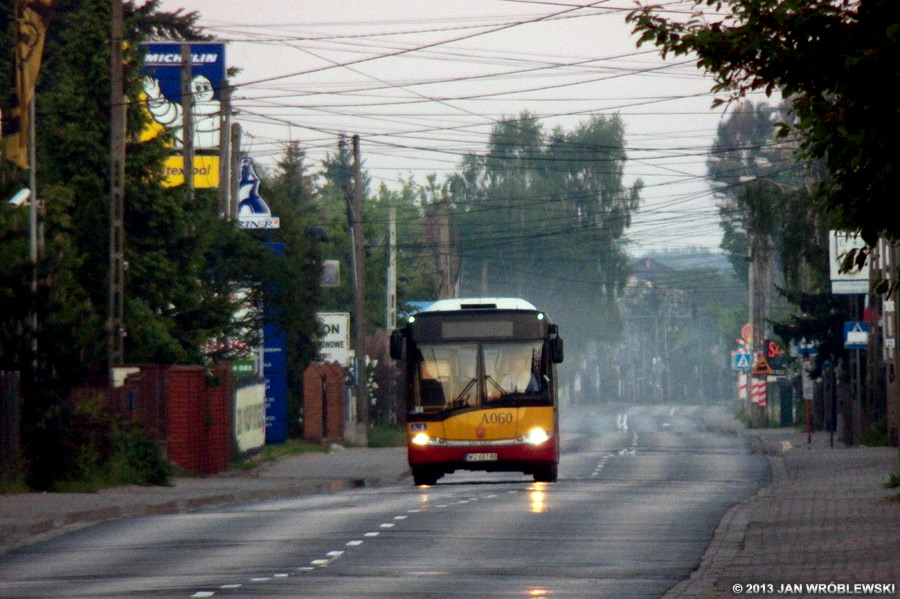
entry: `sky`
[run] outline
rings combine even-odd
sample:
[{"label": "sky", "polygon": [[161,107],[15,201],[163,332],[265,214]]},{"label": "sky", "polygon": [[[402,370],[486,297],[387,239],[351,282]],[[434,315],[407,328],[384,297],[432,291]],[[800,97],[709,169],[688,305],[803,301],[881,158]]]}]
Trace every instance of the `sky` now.
[{"label": "sky", "polygon": [[630,0],[321,0],[161,0],[163,10],[198,11],[203,29],[227,44],[227,64],[241,70],[230,82],[236,86],[233,102],[243,131],[242,150],[262,166],[273,166],[290,140],[301,143],[314,170],[336,147],[339,134],[360,135],[362,160],[374,184],[398,188],[405,177],[424,183],[427,175],[454,172],[465,154],[484,151],[492,127],[502,118],[515,116],[526,110],[541,118],[547,134],[557,125],[568,131],[594,115],[619,115],[625,125],[627,153],[626,185],[643,180],[642,205],[628,233],[631,253],[692,248],[717,249],[721,238],[714,199],[704,177],[706,156],[725,110],[712,108],[711,81],[687,58],[663,61],[652,44],[638,48],[624,17],[636,4]]}]

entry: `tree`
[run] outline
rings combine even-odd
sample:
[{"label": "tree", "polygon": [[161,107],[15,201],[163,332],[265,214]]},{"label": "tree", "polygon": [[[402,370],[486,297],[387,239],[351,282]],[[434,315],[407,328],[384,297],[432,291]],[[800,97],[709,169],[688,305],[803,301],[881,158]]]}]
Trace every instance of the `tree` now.
[{"label": "tree", "polygon": [[900,215],[892,206],[900,178],[895,148],[900,130],[900,116],[891,93],[900,76],[900,5],[890,0],[864,0],[838,3],[831,0],[737,0],[724,4],[718,0],[691,0],[692,12],[688,19],[667,16],[662,7],[646,5],[628,16],[642,42],[652,42],[661,48],[662,56],[696,54],[699,67],[715,77],[714,91],[720,94],[713,105],[736,100],[752,91],[779,92],[791,101],[792,121],[782,124],[782,134],[795,133],[804,157],[824,160],[830,177],[819,184],[820,197],[836,228],[861,233],[866,243],[873,247],[879,237],[896,240],[900,234]]},{"label": "tree", "polygon": [[[624,234],[639,203],[640,182],[629,188],[623,184],[623,172],[626,159],[624,127],[618,116],[590,118],[569,131],[558,128],[546,134],[538,118],[526,112],[515,118],[505,119],[494,126],[485,154],[467,156],[448,186],[452,208],[451,223],[459,245],[462,262],[462,295],[522,297],[547,310],[566,333],[568,364],[595,373],[611,365],[611,360],[601,354],[601,346],[610,347],[621,335],[622,325],[616,300],[626,285],[632,262],[624,248]],[[613,378],[591,374],[595,381]]]},{"label": "tree", "polygon": [[[593,117],[569,132],[558,129],[545,135],[538,119],[526,112],[514,119],[503,120],[494,127],[485,154],[468,156],[450,184],[453,229],[458,236],[463,265],[463,285],[467,293],[478,295],[511,295],[529,298],[552,313],[573,315],[568,302],[579,302],[586,306],[602,301],[605,309],[581,311],[587,321],[570,324],[597,339],[614,339],[618,325],[614,299],[626,283],[631,261],[620,244],[633,212],[637,208],[640,183],[628,189],[622,183],[625,159],[624,128],[619,117]],[[573,351],[587,342],[570,337]]]},{"label": "tree", "polygon": [[314,175],[308,173],[305,151],[294,141],[287,145],[284,154],[277,164],[278,172],[273,176],[263,176],[265,196],[274,214],[280,216],[280,228],[273,232],[272,240],[284,244],[284,258],[277,261],[277,269],[271,278],[274,282],[269,289],[269,303],[273,306],[278,324],[285,334],[288,387],[287,407],[288,413],[288,434],[298,436],[302,401],[302,377],[307,366],[317,358],[320,327],[316,314],[321,304],[321,289],[320,216],[315,201],[316,187]]},{"label": "tree", "polygon": [[[0,254],[5,260],[0,272],[9,289],[0,294],[3,315],[0,327],[0,367],[23,372],[25,404],[23,435],[33,483],[43,488],[74,472],[72,447],[81,437],[67,400],[72,386],[106,379],[107,361],[105,320],[107,309],[110,76],[109,67],[110,3],[106,0],[57,0],[47,38],[42,71],[36,90],[38,196],[46,205],[44,255],[37,268],[38,288],[34,300],[41,329],[32,332],[26,308],[32,304],[30,259],[23,249],[21,216],[3,202],[0,212]],[[214,192],[199,190],[193,203],[185,203],[182,189],[162,187],[163,139],[138,142],[146,116],[138,107],[141,82],[140,42],[159,34],[180,39],[205,39],[195,25],[197,13],[160,12],[156,1],[137,7],[130,1],[125,3],[125,89],[129,99],[125,193],[126,261],[126,362],[205,363],[219,355],[209,342],[236,332],[234,315],[239,302],[233,291],[263,281],[259,245],[216,216]],[[13,28],[8,2],[0,13],[0,88],[11,88]],[[28,180],[25,171],[5,165],[0,168],[0,191],[7,195]],[[30,337],[37,336],[38,355],[32,355]]]}]

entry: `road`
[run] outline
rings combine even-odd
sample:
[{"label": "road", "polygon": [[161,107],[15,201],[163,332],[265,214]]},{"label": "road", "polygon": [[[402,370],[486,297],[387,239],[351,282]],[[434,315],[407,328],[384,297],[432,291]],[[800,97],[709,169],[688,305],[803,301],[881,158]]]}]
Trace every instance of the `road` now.
[{"label": "road", "polygon": [[656,598],[695,568],[727,507],[753,494],[769,477],[766,458],[750,454],[741,437],[701,430],[695,418],[700,408],[608,407],[565,420],[559,483],[546,485],[516,474],[458,473],[444,477],[437,486],[414,488],[411,483],[246,505],[182,515],[170,515],[106,522],[28,547],[0,558],[0,598],[210,597],[273,598],[533,597]]}]

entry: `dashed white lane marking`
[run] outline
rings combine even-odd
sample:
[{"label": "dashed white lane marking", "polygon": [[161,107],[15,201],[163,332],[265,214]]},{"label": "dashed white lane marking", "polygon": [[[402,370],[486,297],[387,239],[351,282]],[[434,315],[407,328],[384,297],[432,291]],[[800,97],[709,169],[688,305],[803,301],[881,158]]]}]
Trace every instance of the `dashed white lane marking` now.
[{"label": "dashed white lane marking", "polygon": [[617,454],[607,454],[602,457],[592,473],[590,477],[598,477],[609,459],[615,455],[621,456],[630,455],[635,455],[638,447],[638,436],[637,432],[633,432],[631,445],[629,447],[618,450]]},{"label": "dashed white lane marking", "polygon": [[[309,566],[303,566],[296,568],[295,572],[311,572],[328,565],[346,553],[342,550],[328,551],[325,558],[312,560]],[[287,573],[276,573],[270,576],[262,576],[250,578],[248,582],[253,583],[260,583],[280,579],[285,579],[291,576]],[[215,597],[216,591],[197,591],[190,597],[199,599]],[[489,499],[498,498],[497,493],[481,497],[472,497],[456,502],[461,505],[481,499]],[[242,588],[242,583],[220,585],[218,588],[222,590],[232,590]],[[346,547],[354,547],[362,545],[365,541],[357,539],[346,542]],[[379,536],[380,532],[372,531],[364,533],[363,537],[372,538]],[[396,525],[393,521],[379,524],[379,528],[392,528]],[[407,515],[397,515],[392,518],[396,521],[402,521],[408,519]],[[422,509],[409,509],[406,513],[420,513]],[[438,504],[436,508],[448,508],[449,504]],[[520,491],[508,491],[509,494],[515,494]]]}]

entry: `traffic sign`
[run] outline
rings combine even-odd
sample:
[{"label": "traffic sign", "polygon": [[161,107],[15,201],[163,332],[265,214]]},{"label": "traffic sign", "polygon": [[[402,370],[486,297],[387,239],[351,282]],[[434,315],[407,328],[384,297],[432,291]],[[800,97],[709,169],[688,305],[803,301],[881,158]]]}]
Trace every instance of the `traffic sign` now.
[{"label": "traffic sign", "polygon": [[749,353],[738,351],[732,353],[732,370],[749,371],[751,367],[751,357]]},{"label": "traffic sign", "polygon": [[769,375],[774,374],[774,370],[770,366],[766,360],[765,356],[761,354],[752,369],[751,374],[756,375]]},{"label": "traffic sign", "polygon": [[845,349],[868,349],[868,323],[861,321],[844,322],[844,345]]}]

